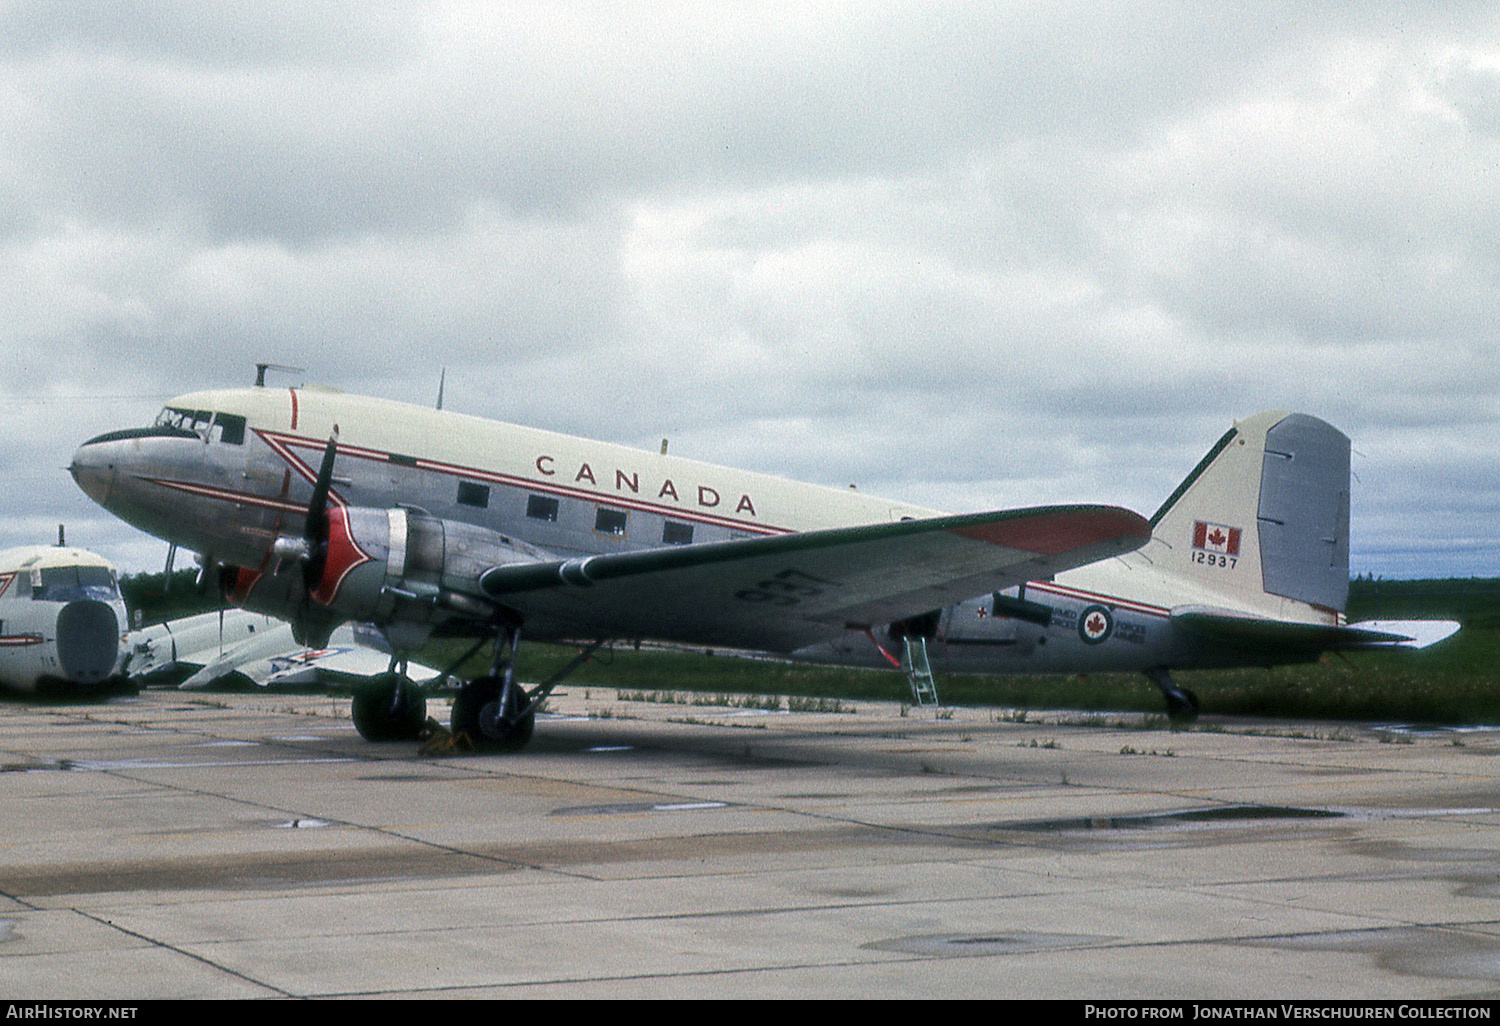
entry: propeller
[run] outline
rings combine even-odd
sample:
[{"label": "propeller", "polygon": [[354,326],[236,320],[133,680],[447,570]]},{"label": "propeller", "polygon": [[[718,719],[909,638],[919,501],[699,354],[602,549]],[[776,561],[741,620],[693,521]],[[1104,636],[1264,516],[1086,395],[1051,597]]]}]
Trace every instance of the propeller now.
[{"label": "propeller", "polygon": [[277,574],[286,560],[293,560],[301,564],[303,577],[303,605],[318,586],[326,566],[330,531],[328,502],[339,432],[336,424],[325,448],[305,517],[304,533],[300,538],[284,536],[277,538],[273,544],[272,551],[277,561]]},{"label": "propeller", "polygon": [[304,583],[306,592],[311,595],[320,581],[327,562],[329,534],[327,507],[339,433],[339,426],[335,425],[325,448],[306,516],[304,533],[307,557],[304,566]]}]

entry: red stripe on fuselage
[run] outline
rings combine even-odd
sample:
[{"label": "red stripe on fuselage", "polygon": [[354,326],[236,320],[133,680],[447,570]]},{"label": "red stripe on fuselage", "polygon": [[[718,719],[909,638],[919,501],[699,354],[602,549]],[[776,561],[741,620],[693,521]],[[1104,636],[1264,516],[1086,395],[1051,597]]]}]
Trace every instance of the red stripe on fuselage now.
[{"label": "red stripe on fuselage", "polygon": [[1028,582],[1025,586],[1025,592],[1038,592],[1091,604],[1099,604],[1119,609],[1165,618],[1170,616],[1170,612],[1167,608],[1150,605],[1123,598],[1091,592],[1059,585],[1054,582]]},{"label": "red stripe on fuselage", "polygon": [[176,490],[200,497],[286,512],[306,513],[306,506],[283,501],[268,499],[253,493],[239,492],[191,483],[163,479],[147,478],[149,483]]},{"label": "red stripe on fuselage", "polygon": [[[599,504],[762,535],[792,534],[791,529],[747,522],[687,508],[613,494],[591,491],[478,468],[415,457],[401,465],[454,478],[497,484],[538,493],[581,499]],[[327,444],[310,438],[255,428],[255,433],[309,482],[315,482],[316,476],[311,467],[292,452],[293,446],[321,452]],[[388,464],[395,462],[389,452],[341,443],[336,446],[338,456]]]}]

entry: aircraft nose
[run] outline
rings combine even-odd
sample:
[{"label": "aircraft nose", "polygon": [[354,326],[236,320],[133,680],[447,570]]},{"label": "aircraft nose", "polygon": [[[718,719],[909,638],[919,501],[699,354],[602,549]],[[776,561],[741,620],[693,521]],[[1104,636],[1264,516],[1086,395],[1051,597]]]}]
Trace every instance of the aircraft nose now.
[{"label": "aircraft nose", "polygon": [[116,443],[102,436],[82,444],[75,453],[68,469],[75,482],[84,492],[101,505],[106,505],[116,474]]},{"label": "aircraft nose", "polygon": [[65,604],[59,612],[56,627],[58,656],[68,680],[81,684],[97,684],[107,679],[114,671],[120,657],[120,625],[114,611],[108,604],[95,600],[76,600]]}]

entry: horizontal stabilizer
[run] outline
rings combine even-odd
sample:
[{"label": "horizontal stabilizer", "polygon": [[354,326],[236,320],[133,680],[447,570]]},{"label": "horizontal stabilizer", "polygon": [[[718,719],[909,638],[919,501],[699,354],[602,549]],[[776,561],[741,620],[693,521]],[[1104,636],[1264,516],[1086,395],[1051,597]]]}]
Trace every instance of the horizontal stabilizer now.
[{"label": "horizontal stabilizer", "polygon": [[[1349,625],[1351,629],[1362,629],[1401,637],[1401,640],[1389,644],[1402,648],[1421,649],[1442,641],[1456,633],[1460,628],[1460,622],[1444,620],[1406,620],[1398,621],[1370,620]],[[1383,644],[1375,647],[1387,647]]]},{"label": "horizontal stabilizer", "polygon": [[1422,648],[1448,637],[1459,629],[1459,624],[1449,621],[1368,621],[1346,625],[1278,620],[1210,607],[1182,606],[1171,611],[1172,624],[1206,638],[1243,648],[1265,647],[1272,649],[1302,648],[1310,652],[1321,651],[1403,647]]},{"label": "horizontal stabilizer", "polygon": [[856,628],[914,617],[983,592],[1002,589],[1136,549],[1150,537],[1149,523],[1134,512],[1111,506],[1064,506],[1000,511],[889,522],[753,539],[679,546],[490,568],[479,577],[484,594],[526,614],[614,625],[614,635],[789,652]]}]

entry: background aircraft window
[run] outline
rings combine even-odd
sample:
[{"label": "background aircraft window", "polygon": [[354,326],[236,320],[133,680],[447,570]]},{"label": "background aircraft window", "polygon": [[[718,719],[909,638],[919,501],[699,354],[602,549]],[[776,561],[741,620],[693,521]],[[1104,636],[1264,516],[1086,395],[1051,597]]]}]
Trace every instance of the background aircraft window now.
[{"label": "background aircraft window", "polygon": [[627,515],[625,511],[600,507],[597,512],[596,517],[595,530],[600,533],[614,535],[624,535],[626,531]]},{"label": "background aircraft window", "polygon": [[690,544],[693,540],[693,525],[668,520],[664,524],[662,541],[666,544]]},{"label": "background aircraft window", "polygon": [[84,599],[95,599],[108,602],[119,599],[119,591],[114,577],[108,568],[95,566],[66,566],[45,568],[37,571],[33,581],[33,599],[39,601],[63,602]]},{"label": "background aircraft window", "polygon": [[481,508],[487,508],[490,496],[490,490],[489,486],[467,481],[460,481],[457,488],[457,503],[464,505]]},{"label": "background aircraft window", "polygon": [[549,497],[533,495],[528,497],[527,514],[529,518],[553,522],[557,521],[559,509],[559,500]]}]

